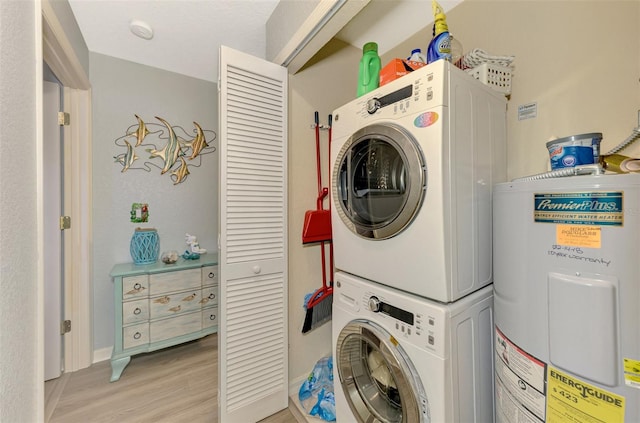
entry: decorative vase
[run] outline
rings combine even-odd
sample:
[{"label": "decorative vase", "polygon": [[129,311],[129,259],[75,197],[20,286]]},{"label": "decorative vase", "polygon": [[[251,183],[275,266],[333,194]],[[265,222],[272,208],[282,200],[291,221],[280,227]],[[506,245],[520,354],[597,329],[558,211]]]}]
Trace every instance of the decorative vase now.
[{"label": "decorative vase", "polygon": [[135,264],[145,264],[154,263],[157,261],[160,247],[159,242],[159,237],[155,228],[136,228],[132,237],[130,245],[130,254]]}]

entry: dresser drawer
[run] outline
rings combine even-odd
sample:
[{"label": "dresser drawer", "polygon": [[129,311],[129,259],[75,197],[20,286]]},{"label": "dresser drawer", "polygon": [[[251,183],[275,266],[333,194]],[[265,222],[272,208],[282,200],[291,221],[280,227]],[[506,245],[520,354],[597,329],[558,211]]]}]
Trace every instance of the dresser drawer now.
[{"label": "dresser drawer", "polygon": [[198,288],[193,290],[167,294],[162,296],[150,298],[150,319],[160,318],[197,310],[201,307],[202,290]]},{"label": "dresser drawer", "polygon": [[217,326],[218,322],[218,307],[210,307],[202,310],[202,325],[203,329],[212,327]]},{"label": "dresser drawer", "polygon": [[144,299],[138,300],[133,301],[123,302],[122,307],[122,317],[123,325],[126,325],[139,322],[146,321],[149,319],[149,304],[148,299]]},{"label": "dresser drawer", "polygon": [[122,280],[122,286],[123,300],[127,300],[135,298],[146,297],[149,292],[149,280],[148,275],[138,275],[140,276],[124,277]]},{"label": "dresser drawer", "polygon": [[202,293],[202,298],[201,303],[202,307],[206,307],[218,304],[218,286],[213,286],[211,287],[203,288]]},{"label": "dresser drawer", "polygon": [[149,285],[150,285],[149,296],[154,296],[165,293],[191,289],[202,287],[201,278],[201,269],[190,269],[177,272],[171,272],[151,275]]},{"label": "dresser drawer", "polygon": [[200,331],[202,327],[202,311],[197,311],[197,312],[160,320],[156,321],[150,323],[150,336],[151,342],[157,342],[194,332]]},{"label": "dresser drawer", "polygon": [[217,284],[218,282],[218,266],[206,266],[202,268],[202,286]]},{"label": "dresser drawer", "polygon": [[126,327],[123,328],[123,349],[133,348],[134,347],[147,344],[149,343],[149,323],[143,323],[135,325]]}]

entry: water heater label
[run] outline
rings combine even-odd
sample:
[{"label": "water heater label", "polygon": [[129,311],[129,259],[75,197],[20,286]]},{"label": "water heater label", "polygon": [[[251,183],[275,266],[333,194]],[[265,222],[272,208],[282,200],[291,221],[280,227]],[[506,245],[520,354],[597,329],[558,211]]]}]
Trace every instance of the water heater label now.
[{"label": "water heater label", "polygon": [[627,358],[624,358],[623,362],[624,364],[624,376],[626,385],[633,388],[640,389],[640,361]]},{"label": "water heater label", "polygon": [[573,225],[568,225],[560,224],[556,226],[556,245],[595,248],[601,248],[601,227],[597,226]]},{"label": "water heater label", "polygon": [[624,215],[623,208],[623,192],[564,192],[560,193],[534,193],[534,222],[555,223],[576,225],[609,226],[623,226]]},{"label": "water heater label", "polygon": [[[504,335],[496,325],[495,330],[495,348],[494,363],[496,397],[496,422],[514,422],[531,423],[544,421],[546,404],[545,400],[546,370],[546,364],[526,352]],[[504,419],[500,416],[510,416]]]},{"label": "water heater label", "polygon": [[625,398],[621,396],[580,380],[549,366],[547,379],[548,383],[548,391],[546,421],[550,423],[572,422],[579,423],[604,422],[611,423],[624,423]]}]

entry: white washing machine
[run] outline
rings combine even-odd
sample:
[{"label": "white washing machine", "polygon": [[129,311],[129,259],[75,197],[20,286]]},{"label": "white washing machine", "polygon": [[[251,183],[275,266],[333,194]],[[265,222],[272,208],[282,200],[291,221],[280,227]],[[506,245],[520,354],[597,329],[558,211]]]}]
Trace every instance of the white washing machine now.
[{"label": "white washing machine", "polygon": [[504,95],[481,83],[444,60],[440,60],[402,77],[335,110],[333,124],[331,192],[333,236],[336,268],[398,289],[443,302],[451,302],[492,282],[492,243],[491,198],[493,185],[506,180],[506,103]]},{"label": "white washing machine", "polygon": [[335,276],[332,325],[334,364],[334,386],[337,423],[364,422],[446,423],[469,422],[487,423],[493,421],[492,337],[493,323],[493,305],[492,286],[488,286],[452,304],[443,304],[422,298],[338,271]]}]

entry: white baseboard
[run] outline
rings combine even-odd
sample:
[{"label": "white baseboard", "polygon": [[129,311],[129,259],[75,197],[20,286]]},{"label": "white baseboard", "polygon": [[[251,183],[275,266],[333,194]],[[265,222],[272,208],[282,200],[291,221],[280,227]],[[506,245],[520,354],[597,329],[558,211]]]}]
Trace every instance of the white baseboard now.
[{"label": "white baseboard", "polygon": [[320,423],[322,422],[327,423],[325,420],[309,415],[299,401],[299,390],[304,380],[308,378],[309,374],[307,374],[290,381],[289,386],[289,408],[292,413],[298,422],[299,423]]},{"label": "white baseboard", "polygon": [[93,355],[93,364],[103,361],[109,360],[111,358],[113,347],[105,347],[107,348],[97,349],[99,350],[94,350]]},{"label": "white baseboard", "polygon": [[309,373],[304,375],[300,376],[293,380],[289,380],[289,396],[291,397],[295,396],[296,399],[298,396],[299,390],[304,380],[305,380],[309,377]]}]

